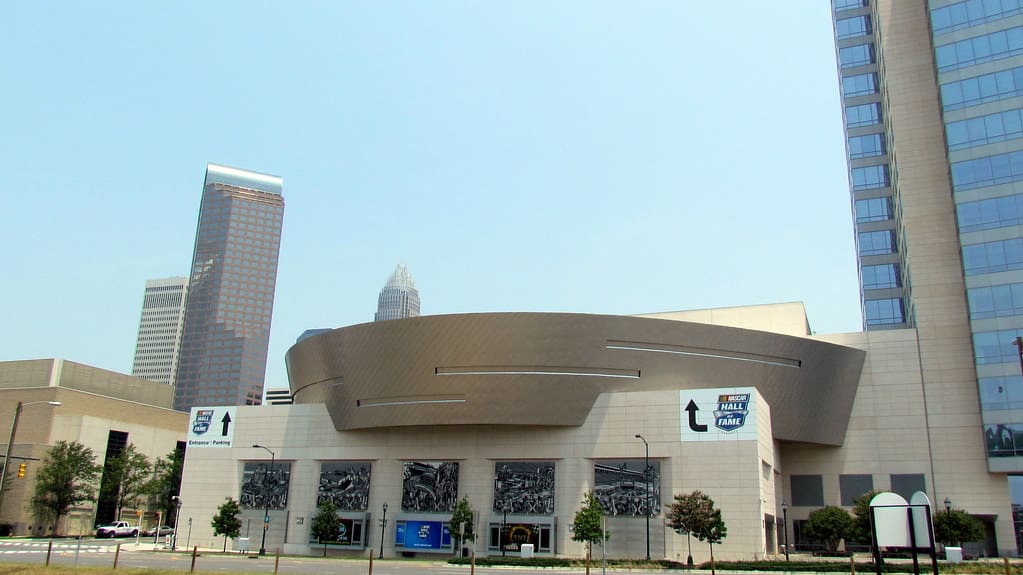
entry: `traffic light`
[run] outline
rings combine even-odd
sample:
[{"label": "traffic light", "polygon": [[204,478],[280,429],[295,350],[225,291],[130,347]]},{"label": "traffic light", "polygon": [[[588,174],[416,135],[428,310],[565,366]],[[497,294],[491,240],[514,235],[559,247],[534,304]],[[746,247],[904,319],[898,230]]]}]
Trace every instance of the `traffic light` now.
[{"label": "traffic light", "polygon": [[17,477],[20,478],[24,478],[26,473],[27,464],[25,463],[20,463],[19,465]]}]

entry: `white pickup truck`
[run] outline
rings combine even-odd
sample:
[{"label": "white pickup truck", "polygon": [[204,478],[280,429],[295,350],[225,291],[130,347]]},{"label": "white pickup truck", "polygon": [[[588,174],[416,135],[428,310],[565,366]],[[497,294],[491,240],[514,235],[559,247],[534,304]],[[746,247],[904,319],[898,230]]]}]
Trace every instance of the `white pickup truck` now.
[{"label": "white pickup truck", "polygon": [[100,526],[96,530],[96,538],[133,537],[138,534],[138,529],[127,522],[123,521],[117,521],[112,523]]}]

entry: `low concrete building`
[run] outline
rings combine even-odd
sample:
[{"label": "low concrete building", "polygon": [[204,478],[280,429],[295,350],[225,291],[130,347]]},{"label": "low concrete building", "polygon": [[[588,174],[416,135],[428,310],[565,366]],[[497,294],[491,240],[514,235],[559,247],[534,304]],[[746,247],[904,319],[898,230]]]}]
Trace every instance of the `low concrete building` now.
[{"label": "low concrete building", "polygon": [[[99,466],[129,443],[152,461],[182,447],[186,436],[187,414],[172,410],[173,387],[144,379],[59,359],[32,360],[0,362],[0,430],[11,430],[18,402],[23,405],[14,440],[0,512],[0,525],[6,525],[17,535],[47,535],[49,526],[33,518],[26,506],[34,491],[35,476],[49,448],[58,441],[76,441],[94,450]],[[57,529],[59,533],[75,534],[80,531],[91,532],[98,514],[111,514],[112,510],[103,510],[90,503],[74,510]],[[20,463],[26,463],[24,478],[19,478],[17,472]],[[48,402],[60,402],[58,407]],[[8,437],[4,434],[4,449]]]},{"label": "low concrete building", "polygon": [[[799,529],[811,511],[828,504],[850,507],[855,498],[871,489],[926,493],[932,501],[951,500],[986,523],[990,536],[975,552],[1015,553],[1007,475],[988,471],[978,401],[928,388],[927,372],[936,368],[921,361],[915,329],[811,336],[803,306],[798,303],[670,313],[640,317],[544,313],[505,313],[432,316],[355,325],[313,336],[292,346],[287,357],[294,406],[210,406],[192,410],[182,495],[182,517],[195,517],[192,544],[221,547],[208,522],[227,497],[238,499],[243,509],[242,536],[251,550],[264,545],[268,552],[321,553],[309,530],[319,502],[329,499],[338,507],[344,527],[331,544],[335,552],[401,554],[452,553],[456,526],[447,525],[455,501],[466,496],[478,514],[478,554],[518,553],[526,543],[539,555],[583,556],[586,548],[572,539],[570,525],[587,492],[594,492],[608,512],[608,556],[686,560],[689,542],[665,526],[665,514],[675,495],[700,490],[714,498],[728,527],[727,539],[714,552],[720,558],[754,558],[775,554],[786,540],[799,549],[814,545]],[[692,554],[697,562],[709,559],[707,544],[693,541]]]}]

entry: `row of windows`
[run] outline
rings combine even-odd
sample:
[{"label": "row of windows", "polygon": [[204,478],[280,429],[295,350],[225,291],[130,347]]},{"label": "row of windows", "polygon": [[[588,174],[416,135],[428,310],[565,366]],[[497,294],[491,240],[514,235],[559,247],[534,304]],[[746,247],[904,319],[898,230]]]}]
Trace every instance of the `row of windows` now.
[{"label": "row of windows", "polygon": [[867,326],[886,325],[904,323],[904,306],[901,298],[887,298],[889,299],[869,300],[864,301],[864,307],[866,318],[866,322]]},{"label": "row of windows", "polygon": [[978,364],[1014,363],[1018,361],[1019,349],[1010,342],[1022,334],[1019,330],[1000,330],[989,332],[974,332],[973,337],[975,357]]},{"label": "row of windows", "polygon": [[863,256],[888,254],[896,252],[896,244],[893,230],[878,230],[880,231],[860,232],[858,236],[859,255]]},{"label": "row of windows", "polygon": [[877,102],[853,106],[849,106],[845,108],[846,127],[851,128],[880,124],[881,120],[881,105]]},{"label": "row of windows", "polygon": [[885,155],[886,149],[884,139],[882,134],[868,134],[865,135],[849,137],[848,142],[850,158],[855,159]]},{"label": "row of windows", "polygon": [[1023,52],[1023,27],[1016,27],[979,36],[936,47],[935,56],[939,71],[943,72],[957,69],[963,67],[1013,56]]},{"label": "row of windows", "polygon": [[987,287],[973,288],[968,290],[968,299],[971,318],[976,319],[981,319],[1019,315],[1023,315],[1023,283],[1014,283]]},{"label": "row of windows", "polygon": [[856,223],[862,223],[878,221],[883,221],[891,219],[891,199],[888,197],[875,198],[855,201]]},{"label": "row of windows", "polygon": [[963,255],[964,272],[966,276],[1023,269],[1023,239],[1019,238],[963,246]]},{"label": "row of windows", "polygon": [[867,0],[834,0],[834,9],[836,12],[839,11],[848,10],[868,5],[867,4]]},{"label": "row of windows", "polygon": [[956,192],[987,186],[1012,182],[1023,180],[1023,150],[1004,154],[1000,154],[953,163],[951,169],[953,188]]},{"label": "row of windows", "polygon": [[957,150],[991,143],[1017,139],[1023,136],[1023,109],[1013,109],[997,113],[946,124],[946,133],[950,150]]},{"label": "row of windows", "polygon": [[1023,408],[1023,379],[1018,375],[1000,376],[980,378],[978,383],[982,408],[986,410],[991,409],[1016,409]]},{"label": "row of windows", "polygon": [[870,16],[863,15],[842,19],[836,20],[836,33],[838,40],[861,36],[869,35],[872,29]]},{"label": "row of windows", "polygon": [[889,173],[887,164],[869,166],[852,169],[853,190],[860,190],[873,189],[886,187],[890,184],[889,177]]},{"label": "row of windows", "polygon": [[959,227],[962,232],[968,232],[999,228],[1023,223],[1023,195],[1020,194],[962,203],[957,206],[957,211]]},{"label": "row of windows", "polygon": [[954,30],[968,27],[1020,13],[1023,9],[1023,2],[1019,0],[965,0],[965,1],[931,10],[931,21],[934,34],[939,34]]},{"label": "row of windows", "polygon": [[941,97],[944,111],[948,111],[1000,100],[1017,96],[1023,93],[1023,66],[1011,69],[999,71],[944,84],[941,85]]},{"label": "row of windows", "polygon": [[842,95],[847,98],[877,93],[877,79],[876,74],[872,73],[842,77]]},{"label": "row of windows", "polygon": [[864,290],[875,289],[883,289],[896,288],[901,286],[901,278],[898,264],[890,263],[892,264],[884,264],[867,266],[863,266],[861,274],[863,286]]},{"label": "row of windows", "polygon": [[875,52],[873,44],[861,44],[839,49],[839,61],[841,68],[850,68],[875,63]]},{"label": "row of windows", "polygon": [[[790,482],[792,505],[802,507],[821,507],[825,505],[822,475],[791,475]],[[874,489],[873,476],[869,475],[850,475],[839,475],[840,503],[844,506],[852,506],[857,498]],[[924,474],[890,474],[890,491],[901,495],[908,501],[916,491],[926,492],[926,482]]]}]

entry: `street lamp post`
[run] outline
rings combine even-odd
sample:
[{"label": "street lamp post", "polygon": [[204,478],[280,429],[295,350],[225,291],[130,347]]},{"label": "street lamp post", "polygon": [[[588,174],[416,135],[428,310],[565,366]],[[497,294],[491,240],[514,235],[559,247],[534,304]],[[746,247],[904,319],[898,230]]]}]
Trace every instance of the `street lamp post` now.
[{"label": "street lamp post", "polygon": [[380,545],[380,549],[378,559],[382,559],[383,555],[384,543],[385,535],[385,531],[387,523],[386,514],[388,509],[388,505],[385,501],[382,506],[383,515],[380,521],[381,528]]},{"label": "street lamp post", "polygon": [[172,535],[172,551],[176,550],[176,543],[179,530],[179,519],[182,503],[182,502],[179,496],[176,495],[171,497],[176,506],[176,509],[174,527],[174,531]]},{"label": "street lamp post", "polygon": [[947,516],[950,516],[951,508],[952,507],[952,503],[951,499],[947,496],[944,500],[944,505],[946,510]]},{"label": "street lamp post", "polygon": [[0,511],[2,511],[3,505],[3,496],[7,470],[8,470],[9,464],[13,457],[13,447],[21,413],[24,407],[29,405],[46,403],[52,406],[60,406],[62,402],[56,401],[44,401],[18,402],[17,404],[8,442],[3,465],[0,471]]},{"label": "street lamp post", "polygon": [[650,497],[651,493],[650,484],[649,446],[647,441],[641,434],[636,434],[635,437],[641,439],[645,446],[645,459],[644,480],[646,492],[646,560],[650,562],[650,524],[651,506]]},{"label": "street lamp post", "polygon": [[787,515],[788,505],[784,500],[781,505],[783,513],[783,522],[784,544],[786,562],[789,562],[789,543],[788,538],[787,519]]},{"label": "street lamp post", "polygon": [[267,447],[257,444],[253,444],[252,448],[258,448],[263,449],[271,454],[271,464],[268,475],[267,473],[264,483],[265,491],[264,497],[265,501],[265,511],[261,547],[258,555],[262,556],[266,554],[265,543],[270,520],[269,518],[270,492],[269,481],[273,473],[275,461],[275,453]]}]

